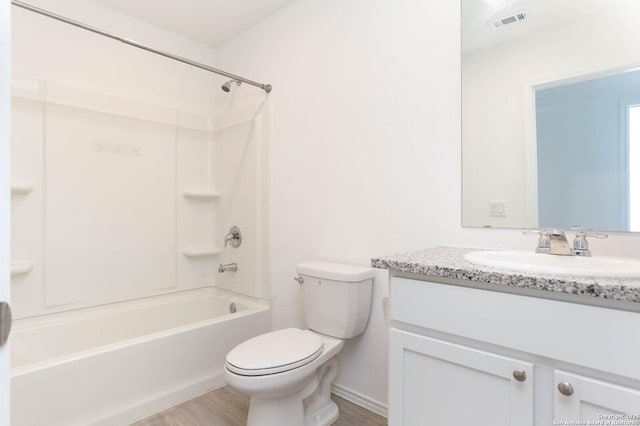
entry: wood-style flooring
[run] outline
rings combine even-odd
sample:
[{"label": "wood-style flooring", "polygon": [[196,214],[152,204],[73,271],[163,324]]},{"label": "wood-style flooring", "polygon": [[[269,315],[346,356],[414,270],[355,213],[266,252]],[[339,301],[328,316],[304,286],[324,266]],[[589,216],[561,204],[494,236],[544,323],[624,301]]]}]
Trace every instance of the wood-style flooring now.
[{"label": "wood-style flooring", "polygon": [[[204,394],[199,397],[176,406],[135,423],[131,426],[245,426],[250,398],[226,386]],[[387,419],[332,394],[333,399],[339,407],[340,416],[333,426],[387,426]]]}]

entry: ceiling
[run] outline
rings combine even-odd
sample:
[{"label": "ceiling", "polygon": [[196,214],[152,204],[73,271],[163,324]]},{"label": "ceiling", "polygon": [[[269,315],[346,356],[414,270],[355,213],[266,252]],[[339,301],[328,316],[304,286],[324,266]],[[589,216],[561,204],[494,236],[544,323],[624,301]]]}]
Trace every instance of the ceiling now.
[{"label": "ceiling", "polygon": [[[490,0],[462,0],[462,38],[463,52],[467,53],[502,43],[540,31],[582,19],[590,15],[603,13],[617,7],[626,7],[635,0]],[[496,20],[522,11],[526,11],[527,18],[523,21],[507,25],[497,29],[491,27],[488,22]]]},{"label": "ceiling", "polygon": [[293,0],[123,0],[93,0],[94,2],[175,33],[211,46],[216,47],[247,29],[262,19],[272,14]]}]

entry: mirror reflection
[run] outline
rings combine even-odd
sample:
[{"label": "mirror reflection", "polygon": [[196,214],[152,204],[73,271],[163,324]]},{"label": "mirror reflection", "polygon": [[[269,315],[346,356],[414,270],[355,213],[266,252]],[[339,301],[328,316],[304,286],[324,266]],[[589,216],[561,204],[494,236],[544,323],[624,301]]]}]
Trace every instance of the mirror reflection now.
[{"label": "mirror reflection", "polygon": [[640,231],[640,47],[640,2],[629,0],[548,0],[514,1],[462,0],[462,96],[463,226],[537,228],[546,227],[580,228],[608,231]]}]

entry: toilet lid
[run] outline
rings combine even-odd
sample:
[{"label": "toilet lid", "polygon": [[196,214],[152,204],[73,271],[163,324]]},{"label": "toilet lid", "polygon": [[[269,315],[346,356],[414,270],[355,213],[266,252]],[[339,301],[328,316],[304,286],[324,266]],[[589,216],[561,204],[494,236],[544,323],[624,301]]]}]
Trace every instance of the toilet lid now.
[{"label": "toilet lid", "polygon": [[226,365],[229,370],[237,374],[251,376],[273,374],[291,370],[306,364],[317,358],[322,352],[323,343],[321,338],[313,333],[295,328],[290,328],[257,336],[242,343],[229,352],[226,359]]}]

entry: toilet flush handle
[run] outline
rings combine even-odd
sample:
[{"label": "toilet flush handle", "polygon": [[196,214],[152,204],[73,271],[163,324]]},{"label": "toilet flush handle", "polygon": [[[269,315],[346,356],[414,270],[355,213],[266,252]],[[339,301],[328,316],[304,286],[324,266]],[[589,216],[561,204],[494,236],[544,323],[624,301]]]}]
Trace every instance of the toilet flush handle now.
[{"label": "toilet flush handle", "polygon": [[292,278],[299,283],[301,286],[304,282],[304,281],[302,277],[299,276],[297,277]]}]

